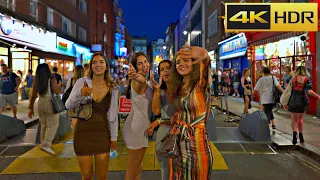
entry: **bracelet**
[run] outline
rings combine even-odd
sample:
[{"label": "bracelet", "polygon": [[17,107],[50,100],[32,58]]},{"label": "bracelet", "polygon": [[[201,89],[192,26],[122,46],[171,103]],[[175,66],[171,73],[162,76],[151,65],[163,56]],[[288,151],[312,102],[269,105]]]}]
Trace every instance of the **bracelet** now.
[{"label": "bracelet", "polygon": [[161,121],[163,120],[159,119],[157,121],[159,125],[163,122]]}]

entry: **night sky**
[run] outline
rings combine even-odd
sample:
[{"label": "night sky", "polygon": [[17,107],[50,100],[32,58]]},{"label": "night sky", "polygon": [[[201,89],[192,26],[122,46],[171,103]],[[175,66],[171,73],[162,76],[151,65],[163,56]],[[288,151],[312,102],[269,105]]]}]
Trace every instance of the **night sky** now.
[{"label": "night sky", "polygon": [[148,41],[155,40],[159,38],[165,38],[165,34],[166,30],[170,23],[178,21],[180,16],[180,12],[182,8],[185,3],[185,0],[118,0],[119,4],[119,7],[123,9],[125,24],[128,28],[129,32],[131,36],[142,36],[147,35]]}]

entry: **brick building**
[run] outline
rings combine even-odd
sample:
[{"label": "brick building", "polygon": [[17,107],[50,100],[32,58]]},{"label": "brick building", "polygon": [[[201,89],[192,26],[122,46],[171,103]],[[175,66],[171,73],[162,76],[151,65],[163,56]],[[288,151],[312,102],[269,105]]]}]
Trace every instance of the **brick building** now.
[{"label": "brick building", "polygon": [[103,52],[108,58],[109,59],[113,59],[115,55],[114,54],[114,44],[115,36],[114,38],[115,30],[115,12],[112,0],[100,1],[91,0],[90,3],[89,11],[90,17],[90,35],[89,39],[91,44],[100,44],[101,46],[101,52]]},{"label": "brick building", "polygon": [[0,4],[1,20],[0,43],[0,63],[8,64],[13,71],[21,70],[25,75],[30,68],[34,71],[39,63],[46,63],[51,67],[58,67],[60,74],[66,79],[70,78],[74,66],[78,64],[82,64],[90,60],[92,54],[90,50],[89,31],[90,24],[89,9],[90,5],[88,0],[20,0],[16,1],[6,0],[2,0]]}]

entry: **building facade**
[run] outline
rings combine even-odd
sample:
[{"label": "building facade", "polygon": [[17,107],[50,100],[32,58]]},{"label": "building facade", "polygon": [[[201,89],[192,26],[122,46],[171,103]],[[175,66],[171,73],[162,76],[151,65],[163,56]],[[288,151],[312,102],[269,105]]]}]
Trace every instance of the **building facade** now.
[{"label": "building facade", "polygon": [[177,37],[175,31],[176,27],[178,23],[171,23],[168,27],[166,33],[166,37],[165,44],[166,42],[165,48],[166,52],[166,56],[171,60],[174,58],[176,50],[175,51],[176,46],[175,48],[175,42]]},{"label": "building facade", "polygon": [[206,2],[203,0],[191,0],[191,5],[188,24],[189,29],[188,34],[190,41],[190,45],[193,46],[197,46],[204,47],[203,42],[203,36],[205,35],[205,31],[203,31],[203,20],[204,14],[203,16],[204,11],[203,4],[204,3]]},{"label": "building facade", "polygon": [[114,38],[115,30],[115,17],[114,8],[113,4],[111,0],[101,1],[97,2],[99,1],[92,0],[94,1],[90,1],[89,11],[90,19],[90,31],[89,29],[90,34],[89,38],[91,46],[93,51],[101,52],[109,59],[113,59],[115,55],[114,50],[114,46],[115,36]]},{"label": "building facade", "polygon": [[114,38],[115,36],[114,46],[115,58],[121,57],[125,57],[127,54],[127,50],[125,46],[126,41],[125,37],[125,33],[126,27],[124,23],[124,20],[123,11],[120,7],[119,9],[118,0],[113,0],[113,3],[115,15],[115,21],[116,19],[115,26],[115,31]]},{"label": "building facade", "polygon": [[53,67],[58,67],[60,74],[66,79],[70,78],[74,66],[82,63],[90,59],[92,55],[90,49],[89,35],[90,19],[88,13],[88,1],[84,0],[71,0],[67,1],[61,0],[29,0],[9,1],[9,0],[0,4],[1,20],[0,43],[0,64],[5,63],[15,72],[19,70],[26,74],[29,69],[35,70],[39,63],[47,63],[51,69]]},{"label": "building facade", "polygon": [[179,45],[178,47],[180,48],[187,44],[189,40],[188,37],[189,32],[188,34],[189,15],[191,6],[191,0],[186,0],[186,2],[182,9],[180,13],[179,26]]},{"label": "building facade", "polygon": [[134,36],[130,39],[132,39],[133,45],[133,52],[142,52],[146,54],[147,54],[147,39],[146,37],[142,37]]},{"label": "building facade", "polygon": [[157,39],[159,40],[155,40],[151,41],[150,52],[151,57],[154,67],[157,67],[158,65],[161,61],[170,58],[167,55],[166,49],[166,44],[164,39]]}]

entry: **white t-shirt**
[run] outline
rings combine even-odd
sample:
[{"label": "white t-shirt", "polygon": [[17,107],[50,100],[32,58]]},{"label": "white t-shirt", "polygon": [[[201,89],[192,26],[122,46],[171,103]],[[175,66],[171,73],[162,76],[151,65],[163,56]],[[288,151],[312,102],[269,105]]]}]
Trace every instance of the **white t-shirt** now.
[{"label": "white t-shirt", "polygon": [[222,73],[219,69],[218,74],[218,81],[221,82],[221,79]]},{"label": "white t-shirt", "polygon": [[[273,93],[273,89],[275,85],[276,88],[279,84],[279,83],[275,77],[270,75],[268,76],[264,76],[259,79],[254,89],[255,90],[260,92],[261,94],[260,98],[261,104],[271,104],[276,102],[274,102]],[[273,82],[272,80],[273,78]],[[274,81],[274,85],[273,84]]]}]

